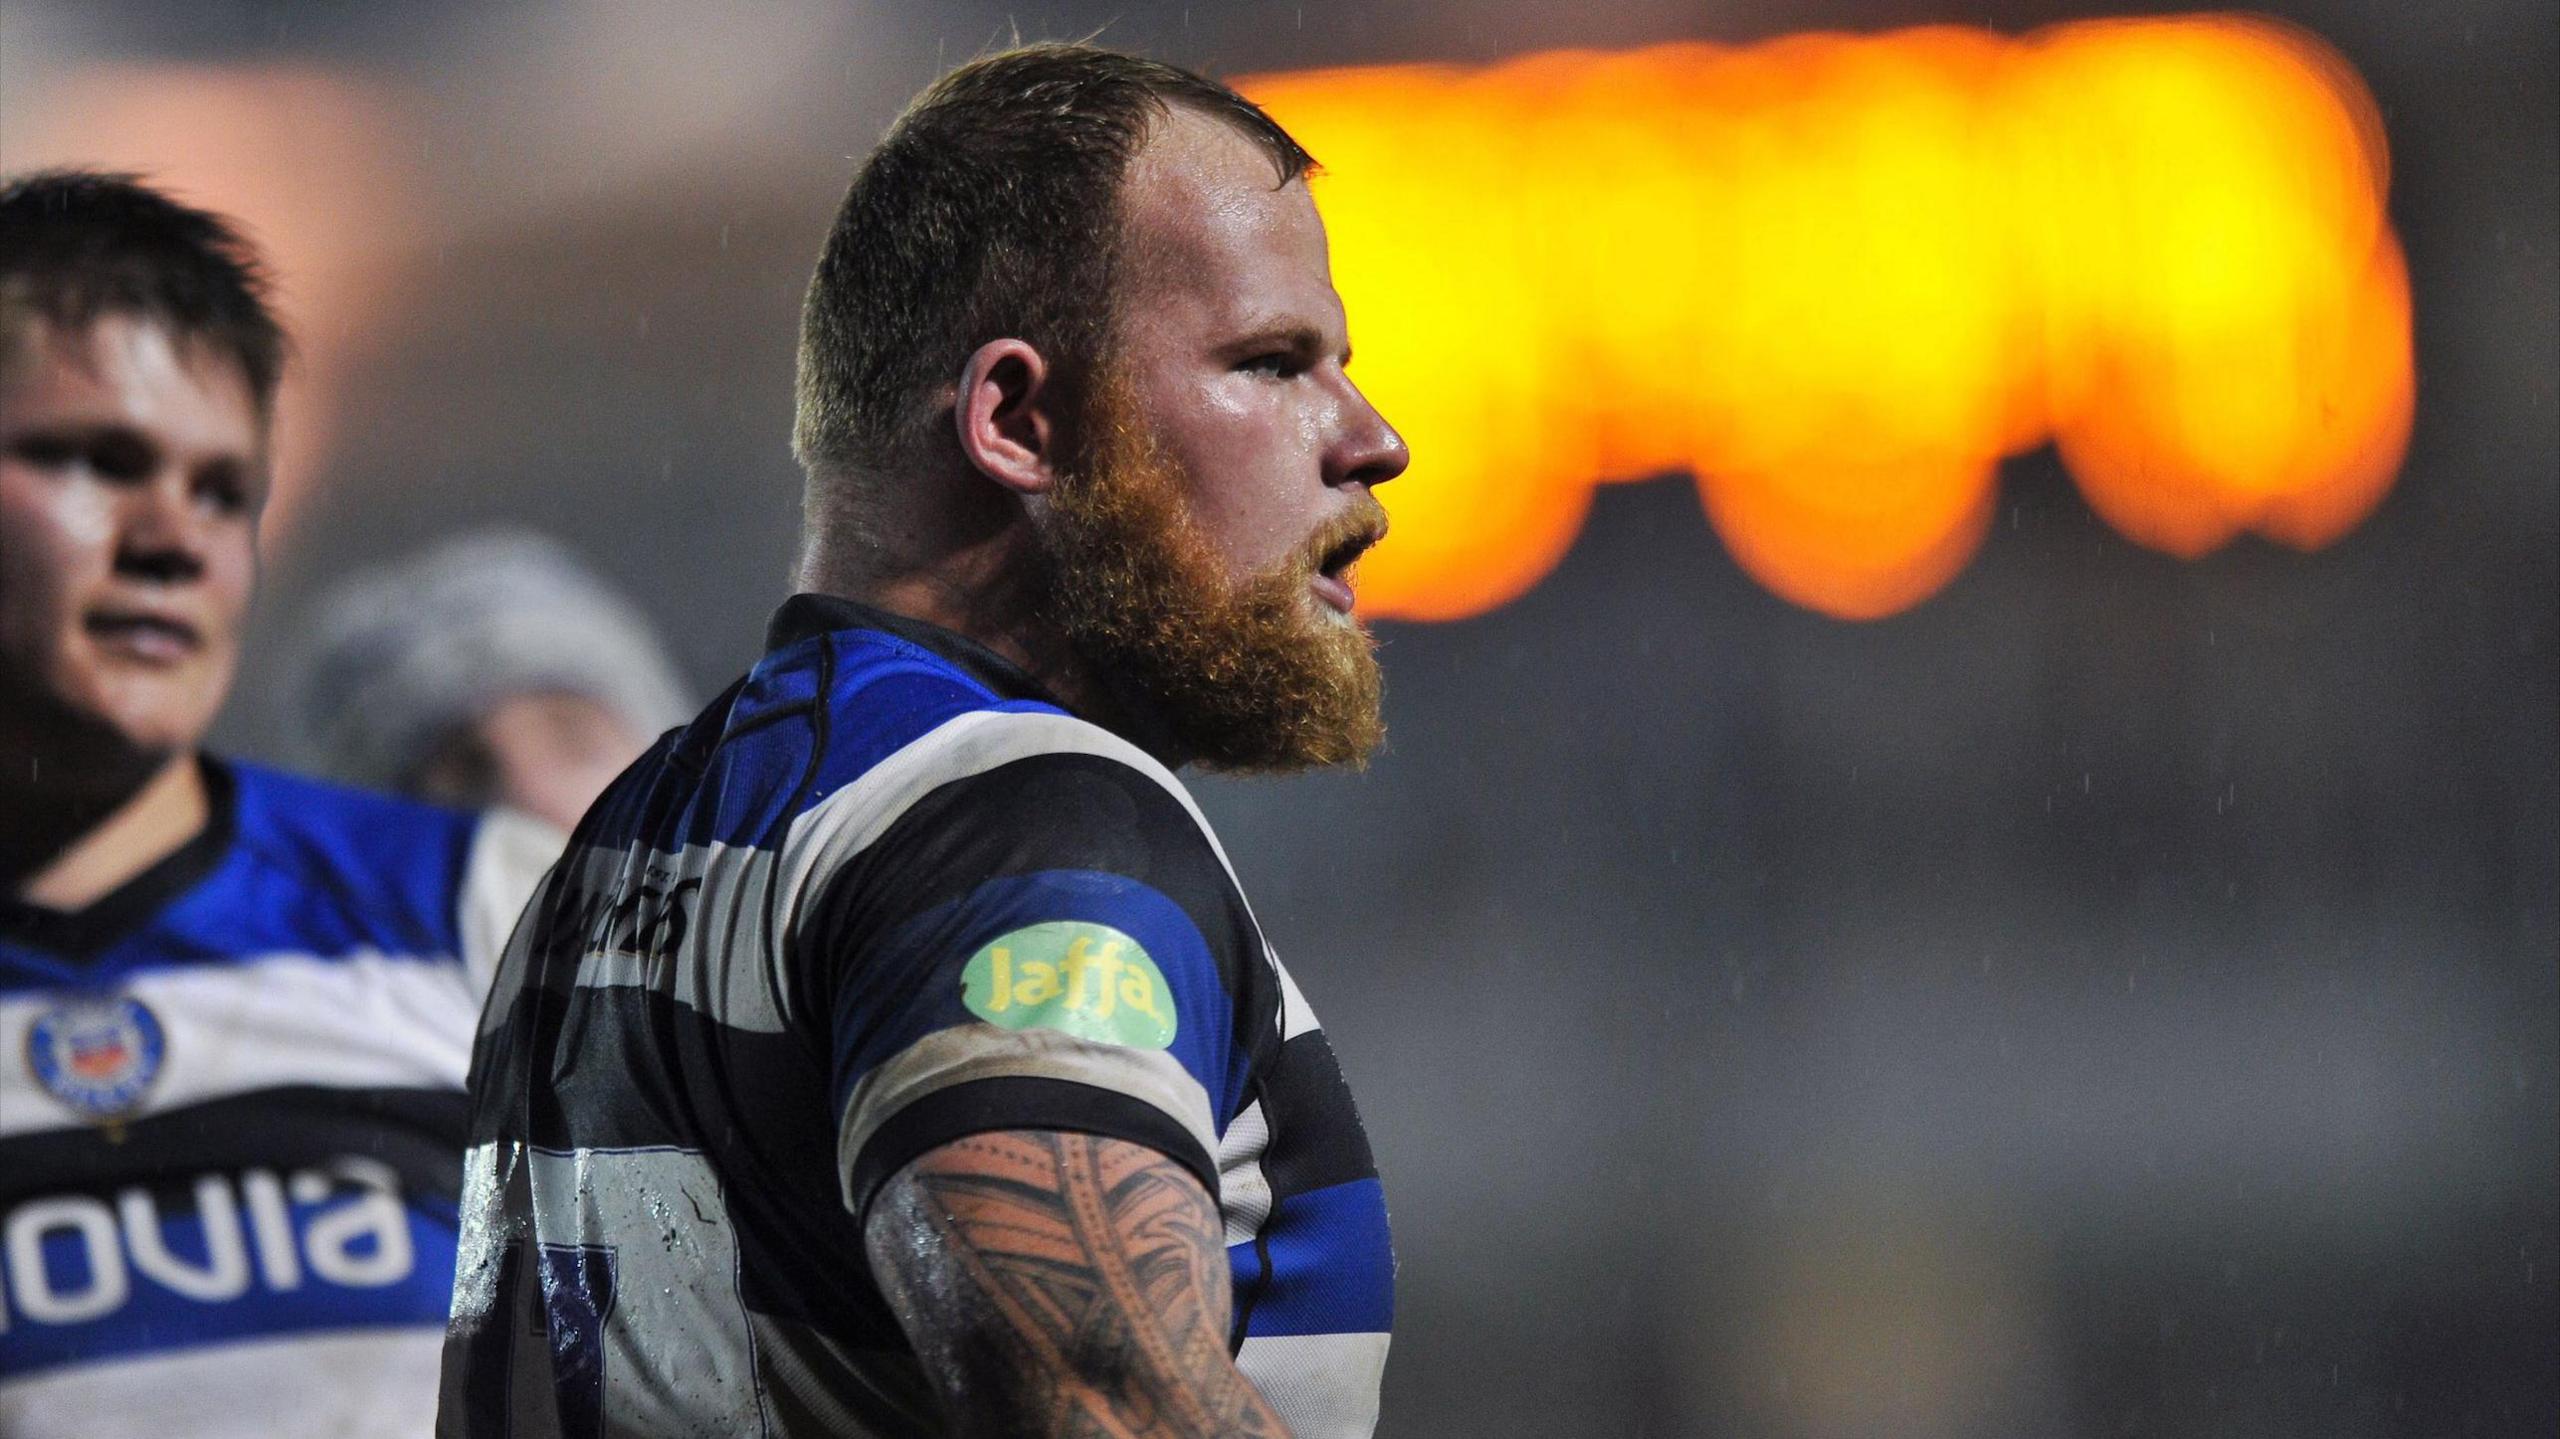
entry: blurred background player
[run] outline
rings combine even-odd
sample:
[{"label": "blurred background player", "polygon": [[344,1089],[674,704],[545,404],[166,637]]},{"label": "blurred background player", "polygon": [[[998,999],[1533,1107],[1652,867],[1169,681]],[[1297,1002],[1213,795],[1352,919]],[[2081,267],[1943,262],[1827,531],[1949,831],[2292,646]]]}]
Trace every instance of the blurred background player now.
[{"label": "blurred background player", "polygon": [[0,1435],[397,1436],[426,1430],[451,1276],[465,1062],[493,954],[558,839],[529,818],[456,813],[328,786],[216,758],[199,747],[232,681],[251,592],[275,393],[286,347],[256,254],[228,223],[118,176],[50,171],[0,185],[0,1257]]},{"label": "blurred background player", "polygon": [[659,734],[689,717],[691,707],[665,649],[641,613],[562,547],[530,531],[500,530],[464,536],[348,577],[312,606],[292,703],[293,738],[307,765],[329,776],[449,805],[511,806],[569,830],[601,790]]},{"label": "blurred background player", "polygon": [[1372,491],[1404,471],[1405,444],[1349,379],[1346,322],[1299,145],[1252,103],[1185,70],[1085,46],[1030,46],[963,65],[920,96],[854,178],[807,294],[795,447],[806,472],[801,579],[752,671],[605,791],[509,947],[472,1068],[473,1144],[440,1424],[445,1433],[1281,1435],[1361,1439],[1375,1427],[1394,1302],[1387,1210],[1367,1139],[1327,1037],[1275,956],[1175,766],[1287,771],[1363,761],[1382,738],[1379,669],[1345,574],[1386,523]]}]

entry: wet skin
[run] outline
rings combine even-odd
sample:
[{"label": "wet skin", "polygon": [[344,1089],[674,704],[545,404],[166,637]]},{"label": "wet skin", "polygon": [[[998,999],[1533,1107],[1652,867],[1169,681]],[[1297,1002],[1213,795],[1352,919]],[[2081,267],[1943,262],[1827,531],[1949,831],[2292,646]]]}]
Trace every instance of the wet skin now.
[{"label": "wet skin", "polygon": [[[1332,284],[1325,229],[1304,181],[1276,185],[1272,161],[1262,149],[1222,122],[1177,109],[1133,161],[1124,203],[1129,247],[1116,366],[1160,445],[1190,480],[1190,517],[1236,581],[1268,572],[1345,514],[1368,514],[1384,525],[1371,489],[1397,477],[1409,461],[1404,442],[1346,374],[1351,348],[1343,306]],[[1327,611],[1347,615],[1352,595],[1341,574],[1357,550],[1320,570],[1309,588]]]},{"label": "wet skin", "polygon": [[[1214,1197],[1175,1160],[1125,1141],[1071,1133],[1007,1130],[948,1143],[907,1164],[877,1192],[865,1222],[866,1253],[957,1433],[1149,1436],[1286,1435],[1286,1426],[1233,1363],[1223,1220]],[[1359,536],[1320,564],[1306,585],[1309,612],[1349,625],[1351,594],[1342,572],[1384,523],[1372,490],[1405,469],[1405,445],[1344,372],[1351,350],[1318,216],[1304,183],[1277,184],[1269,156],[1226,124],[1176,109],[1133,161],[1123,202],[1131,254],[1115,300],[1122,318],[1113,365],[1151,439],[1182,478],[1185,519],[1233,587],[1290,567],[1314,537],[1346,525]],[[1055,477],[1035,425],[1009,397],[1036,388],[1041,359],[1019,340],[983,346],[964,369],[955,407],[962,448],[977,470],[1037,504]]]}]

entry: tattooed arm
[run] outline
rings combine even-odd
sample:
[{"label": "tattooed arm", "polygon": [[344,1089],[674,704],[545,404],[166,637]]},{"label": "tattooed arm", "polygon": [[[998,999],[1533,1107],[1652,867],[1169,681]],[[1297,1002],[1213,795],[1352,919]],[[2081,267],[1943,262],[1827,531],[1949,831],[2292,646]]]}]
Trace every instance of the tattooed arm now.
[{"label": "tattooed arm", "polygon": [[866,1252],[959,1433],[972,1436],[1286,1436],[1286,1427],[1236,1368],[1227,1347],[1231,1295],[1221,1220],[1214,1202],[1188,1170],[1155,1151],[1123,1141],[1061,1131],[985,1133],[938,1147],[901,1170],[874,1196],[865,1225]]}]

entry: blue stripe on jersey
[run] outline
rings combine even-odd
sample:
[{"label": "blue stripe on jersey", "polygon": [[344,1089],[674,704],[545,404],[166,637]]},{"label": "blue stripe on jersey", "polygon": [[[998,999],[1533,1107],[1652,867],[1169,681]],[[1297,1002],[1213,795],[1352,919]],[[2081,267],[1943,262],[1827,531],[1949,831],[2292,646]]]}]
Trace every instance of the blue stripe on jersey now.
[{"label": "blue stripe on jersey", "polygon": [[[180,1293],[143,1274],[132,1258],[133,1240],[118,1227],[109,1243],[96,1227],[105,1201],[93,1201],[88,1229],[66,1220],[43,1229],[36,1245],[42,1273],[7,1272],[5,1325],[0,1325],[0,1382],[60,1365],[185,1350],[206,1345],[320,1331],[400,1326],[444,1327],[450,1307],[457,1241],[454,1206],[429,1199],[405,1205],[409,1263],[393,1272],[371,1227],[349,1229],[349,1202],[343,1196],[328,1204],[292,1204],[290,1229],[299,1237],[289,1271],[280,1275],[241,1215],[229,1240],[248,1255],[238,1294],[207,1300]],[[157,1221],[166,1251],[192,1271],[209,1271],[204,1219],[185,1213]],[[25,1255],[15,1232],[26,1221],[20,1211],[5,1262],[12,1267]]]},{"label": "blue stripe on jersey", "polygon": [[0,993],[67,986],[104,987],[133,971],[224,962],[285,952],[332,960],[363,952],[442,957],[459,955],[460,937],[456,898],[479,816],[328,784],[247,765],[231,764],[236,785],[235,836],[228,851],[209,873],[134,931],[80,962],[0,941]]},{"label": "blue stripe on jersey", "polygon": [[847,966],[837,999],[834,1108],[840,1118],[854,1086],[863,1076],[930,1032],[980,1021],[964,1002],[963,969],[988,942],[1027,926],[1055,921],[1085,921],[1115,928],[1140,945],[1172,990],[1176,1023],[1170,1051],[1212,1099],[1215,1114],[1231,1114],[1245,1079],[1244,1065],[1230,1067],[1235,1010],[1205,939],[1189,915],[1166,895],[1128,876],[1100,871],[1058,869],[997,878],[896,928],[860,965]]},{"label": "blue stripe on jersey", "polygon": [[1259,1241],[1230,1246],[1230,1263],[1239,1294],[1254,1293],[1263,1268],[1257,1242],[1269,1257],[1269,1278],[1256,1295],[1245,1327],[1248,1337],[1385,1332],[1392,1328],[1394,1267],[1382,1185],[1373,1176],[1291,1196],[1279,1201]]},{"label": "blue stripe on jersey", "polygon": [[[716,738],[694,805],[643,817],[627,832],[613,827],[584,841],[611,850],[637,842],[670,854],[692,844],[765,845],[776,844],[790,821],[922,735],[959,715],[979,711],[1059,713],[1053,705],[1000,698],[927,649],[877,631],[838,631],[775,650],[752,671],[714,736],[687,735],[679,750]],[[765,722],[814,705],[821,658],[830,665],[829,698],[836,716],[845,713],[844,697],[860,691],[861,728],[829,730],[814,774],[809,774],[810,742],[805,725]],[[661,772],[653,763],[634,773]]]}]

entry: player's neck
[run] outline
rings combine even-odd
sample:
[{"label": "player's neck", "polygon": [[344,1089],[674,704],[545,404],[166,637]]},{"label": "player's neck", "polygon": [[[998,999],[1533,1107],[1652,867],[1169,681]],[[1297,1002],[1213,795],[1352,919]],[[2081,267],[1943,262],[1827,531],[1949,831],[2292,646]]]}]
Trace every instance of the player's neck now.
[{"label": "player's neck", "polygon": [[1045,595],[1019,578],[1035,572],[1019,563],[995,563],[961,577],[946,570],[911,572],[829,592],[965,636],[1018,666],[1069,712],[1132,740],[1170,766],[1178,766],[1185,757],[1171,751],[1160,726],[1150,724],[1095,674],[1090,664],[1044,612]]},{"label": "player's neck", "polygon": [[853,600],[962,635],[1017,665],[1069,712],[1138,743],[1172,768],[1185,762],[1162,725],[1152,722],[1100,676],[1058,626],[1030,532],[1015,510],[969,523],[918,524],[902,536],[907,552],[858,526],[839,528],[819,522],[805,544],[798,580],[800,588]]},{"label": "player's neck", "polygon": [[0,887],[22,902],[65,912],[84,910],[189,842],[203,831],[211,816],[210,798],[198,755],[191,749],[178,752],[143,772],[137,785],[104,790],[83,786],[11,783],[0,789],[0,811],[10,817],[0,828]]},{"label": "player's neck", "polygon": [[1020,586],[996,577],[1005,574],[1000,567],[973,583],[942,573],[918,571],[878,580],[846,593],[848,597],[901,616],[948,630],[986,647],[1023,670],[1068,708],[1091,719],[1095,707],[1083,662]]}]

